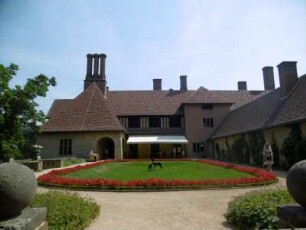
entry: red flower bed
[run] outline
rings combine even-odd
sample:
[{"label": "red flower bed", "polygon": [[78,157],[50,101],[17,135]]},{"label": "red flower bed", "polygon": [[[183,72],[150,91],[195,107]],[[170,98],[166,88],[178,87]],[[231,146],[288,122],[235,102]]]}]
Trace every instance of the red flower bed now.
[{"label": "red flower bed", "polygon": [[147,189],[173,189],[196,188],[228,187],[243,186],[262,185],[274,183],[278,180],[273,174],[257,168],[247,167],[219,161],[205,159],[196,161],[211,164],[217,166],[234,169],[235,170],[251,174],[252,177],[229,179],[214,179],[192,180],[183,180],[179,179],[167,180],[156,178],[152,178],[144,180],[119,181],[101,178],[97,179],[84,179],[66,178],[62,175],[83,169],[86,169],[110,162],[111,161],[102,161],[80,166],[76,166],[68,168],[52,171],[39,177],[38,181],[40,185],[42,185],[75,188],[88,189],[120,190]]}]

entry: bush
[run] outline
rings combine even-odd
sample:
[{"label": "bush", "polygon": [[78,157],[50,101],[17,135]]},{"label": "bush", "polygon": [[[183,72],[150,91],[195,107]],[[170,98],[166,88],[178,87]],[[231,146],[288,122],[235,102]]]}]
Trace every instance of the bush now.
[{"label": "bush", "polygon": [[277,188],[275,189],[256,191],[250,192],[243,195],[235,198],[230,203],[229,201],[227,212],[225,216],[227,221],[231,224],[241,229],[276,229],[282,226],[276,214],[276,206],[283,204],[294,203],[293,199],[290,196],[285,188]]},{"label": "bush", "polygon": [[48,225],[50,230],[65,229],[82,229],[89,225],[89,224],[99,213],[100,207],[90,198],[84,198],[79,196],[78,194],[65,192],[49,191],[50,192],[37,194],[34,198],[31,204],[31,207],[47,207],[47,219]]}]

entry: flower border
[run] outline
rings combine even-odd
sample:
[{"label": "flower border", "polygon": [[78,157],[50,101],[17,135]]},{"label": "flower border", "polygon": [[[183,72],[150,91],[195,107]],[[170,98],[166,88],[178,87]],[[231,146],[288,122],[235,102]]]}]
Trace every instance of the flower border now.
[{"label": "flower border", "polygon": [[[277,182],[277,177],[273,174],[257,168],[242,166],[230,163],[213,160],[203,159],[205,160],[195,160],[195,162],[200,162],[226,168],[230,168],[238,171],[247,173],[252,175],[252,177],[228,179],[214,179],[192,180],[184,180],[178,179],[168,180],[157,178],[153,178],[142,180],[120,181],[102,178],[96,179],[84,179],[68,178],[62,177],[63,175],[80,170],[86,169],[111,162],[127,162],[130,160],[121,160],[117,161],[111,160],[105,160],[80,166],[81,165],[52,171],[38,177],[38,181],[39,185],[75,189],[106,190],[155,190],[153,189],[162,190],[198,189],[203,188],[221,188],[236,187],[255,186],[271,184]],[[191,159],[186,161],[192,161]]]}]

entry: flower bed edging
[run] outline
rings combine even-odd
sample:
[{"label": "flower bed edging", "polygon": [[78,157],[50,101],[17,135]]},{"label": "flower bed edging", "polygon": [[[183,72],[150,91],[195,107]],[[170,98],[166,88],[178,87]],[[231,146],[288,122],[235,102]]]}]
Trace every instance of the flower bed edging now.
[{"label": "flower bed edging", "polygon": [[[214,179],[192,180],[182,180],[180,179],[166,180],[158,178],[152,178],[144,180],[119,181],[102,178],[96,179],[83,179],[69,178],[61,177],[65,174],[83,169],[86,169],[111,162],[106,160],[80,166],[76,166],[64,169],[54,170],[38,177],[38,181],[39,185],[76,189],[105,190],[159,190],[177,190],[209,188],[224,188],[237,187],[254,186],[271,184],[277,181],[277,179],[273,174],[260,169],[249,167],[236,165],[231,163],[205,159],[203,160],[196,160],[196,161],[210,164],[221,167],[229,168],[254,175],[252,177],[229,179]],[[126,162],[126,160],[116,162]]]}]

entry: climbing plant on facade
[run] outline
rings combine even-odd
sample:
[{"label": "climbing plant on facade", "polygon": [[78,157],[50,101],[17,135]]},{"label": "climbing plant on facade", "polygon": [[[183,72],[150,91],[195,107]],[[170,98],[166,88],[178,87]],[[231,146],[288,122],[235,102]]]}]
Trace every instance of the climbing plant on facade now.
[{"label": "climbing plant on facade", "polygon": [[291,167],[294,163],[304,159],[306,158],[306,138],[303,137],[302,132],[300,127],[300,123],[296,123],[289,126],[291,130],[288,136],[284,141],[281,147],[281,152],[286,158],[288,165],[288,167]]}]

